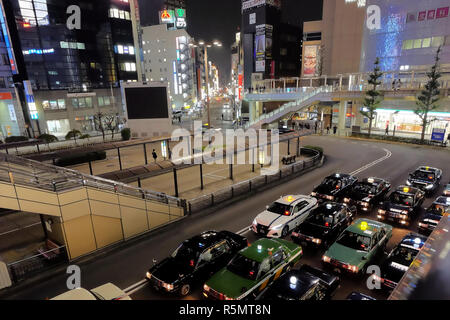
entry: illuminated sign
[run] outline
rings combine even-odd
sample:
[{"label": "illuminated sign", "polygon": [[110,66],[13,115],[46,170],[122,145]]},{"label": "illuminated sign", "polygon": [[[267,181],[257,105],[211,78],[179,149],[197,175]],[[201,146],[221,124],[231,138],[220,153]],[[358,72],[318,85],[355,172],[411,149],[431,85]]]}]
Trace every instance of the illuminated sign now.
[{"label": "illuminated sign", "polygon": [[4,12],[3,2],[0,2],[0,23],[3,36],[11,68],[12,74],[16,75],[18,72],[16,65],[16,61],[12,46],[10,39],[10,35],[9,30],[7,26],[6,19]]},{"label": "illuminated sign", "polygon": [[31,119],[33,120],[37,120],[39,119],[38,110],[37,110],[33,92],[32,88],[31,83],[29,80],[25,80],[27,81],[24,81],[24,87],[26,99]]},{"label": "illuminated sign", "polygon": [[39,55],[53,53],[56,51],[52,48],[50,49],[42,49],[44,50],[38,49],[34,49],[24,50],[23,53],[25,55]]},{"label": "illuminated sign", "polygon": [[242,11],[265,5],[269,5],[274,7],[281,8],[281,1],[279,0],[249,0],[242,3]]},{"label": "illuminated sign", "polygon": [[160,23],[167,23],[165,24],[175,23],[175,14],[174,10],[164,10],[160,12]]}]

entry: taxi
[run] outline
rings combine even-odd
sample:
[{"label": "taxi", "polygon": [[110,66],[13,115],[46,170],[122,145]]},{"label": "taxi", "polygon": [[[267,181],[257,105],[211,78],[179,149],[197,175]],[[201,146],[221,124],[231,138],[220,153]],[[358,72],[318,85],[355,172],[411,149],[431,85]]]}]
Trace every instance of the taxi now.
[{"label": "taxi", "polygon": [[344,198],[343,202],[350,205],[355,205],[358,211],[367,212],[371,210],[375,205],[384,200],[386,196],[389,192],[391,188],[391,183],[382,178],[371,177],[357,182],[351,189],[349,189]]},{"label": "taxi", "polygon": [[443,191],[442,195],[446,197],[450,197],[450,183],[448,183],[445,187],[444,191]]},{"label": "taxi", "polygon": [[339,202],[358,180],[354,177],[348,174],[343,174],[337,173],[327,177],[323,180],[319,186],[315,187],[311,195],[312,196],[317,198],[322,201],[326,200]]},{"label": "taxi", "polygon": [[271,238],[282,238],[287,237],[288,233],[300,225],[309,215],[311,211],[317,207],[317,199],[309,196],[299,195],[286,195],[274,202],[255,218],[252,224],[251,229],[254,233]]},{"label": "taxi", "polygon": [[367,219],[358,219],[341,234],[336,241],[325,253],[322,258],[323,263],[327,266],[333,266],[338,268],[338,270],[343,270],[355,274],[365,274],[365,270],[378,255],[383,253],[386,245],[392,236],[392,226],[380,222]]},{"label": "taxi", "polygon": [[418,188],[424,191],[428,194],[430,194],[438,189],[442,175],[442,170],[440,169],[427,166],[422,166],[417,168],[414,172],[410,174],[406,182],[407,185]]},{"label": "taxi", "polygon": [[231,261],[227,266],[214,275],[205,284],[203,288],[203,296],[208,299],[219,300],[245,300],[254,299],[269,285],[291,269],[300,259],[303,254],[302,248],[294,243],[281,239],[270,239],[264,238],[258,240],[248,247],[240,251]]},{"label": "taxi", "polygon": [[427,235],[431,234],[431,233],[436,227],[445,213],[450,214],[450,197],[444,197],[440,196],[433,203],[426,211],[425,215],[419,223],[418,228],[419,233]]},{"label": "taxi", "polygon": [[403,276],[407,271],[427,239],[426,237],[411,233],[404,237],[401,241],[392,251],[381,265],[381,277],[375,276],[375,280],[379,280],[385,289],[394,289]]},{"label": "taxi", "polygon": [[418,214],[425,199],[425,192],[417,188],[406,186],[399,186],[391,193],[387,201],[384,202],[378,211],[377,218],[380,220],[389,220],[404,225],[409,225],[414,216]]}]

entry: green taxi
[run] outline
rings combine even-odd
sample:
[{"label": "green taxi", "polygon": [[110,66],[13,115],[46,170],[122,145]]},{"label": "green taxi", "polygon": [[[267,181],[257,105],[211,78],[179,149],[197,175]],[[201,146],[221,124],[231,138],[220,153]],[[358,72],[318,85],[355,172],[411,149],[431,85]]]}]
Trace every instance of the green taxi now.
[{"label": "green taxi", "polygon": [[269,285],[296,264],[302,256],[303,252],[301,247],[293,243],[280,239],[259,239],[250,246],[241,250],[232,260],[227,266],[214,275],[203,287],[203,294],[205,298],[219,300],[235,300],[252,299]]},{"label": "green taxi", "polygon": [[338,238],[334,244],[326,251],[322,259],[325,264],[334,266],[354,274],[364,274],[366,269],[377,255],[383,253],[387,243],[392,236],[392,226],[380,222],[367,219],[358,219],[348,227],[344,231]]}]

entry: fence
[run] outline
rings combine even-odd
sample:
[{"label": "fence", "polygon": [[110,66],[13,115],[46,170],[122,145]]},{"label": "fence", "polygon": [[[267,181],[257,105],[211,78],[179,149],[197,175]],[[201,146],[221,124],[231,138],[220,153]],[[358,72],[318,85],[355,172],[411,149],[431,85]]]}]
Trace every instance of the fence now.
[{"label": "fence", "polygon": [[314,154],[311,158],[286,166],[282,168],[272,175],[263,175],[236,184],[230,187],[193,199],[188,202],[188,213],[193,214],[213,206],[243,195],[257,190],[277,181],[279,181],[289,176],[298,175],[315,166],[322,162],[323,157],[319,151],[303,148],[302,151],[307,154]]}]

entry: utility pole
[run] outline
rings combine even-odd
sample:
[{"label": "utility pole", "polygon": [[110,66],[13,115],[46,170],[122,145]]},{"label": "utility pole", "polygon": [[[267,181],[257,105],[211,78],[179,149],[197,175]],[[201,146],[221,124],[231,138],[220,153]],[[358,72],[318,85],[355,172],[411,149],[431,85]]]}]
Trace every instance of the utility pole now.
[{"label": "utility pole", "polygon": [[207,45],[205,45],[204,48],[204,56],[205,70],[206,76],[205,74],[206,80],[206,102],[207,108],[208,124],[208,128],[211,128],[210,108],[209,88],[209,73],[208,56]]}]

